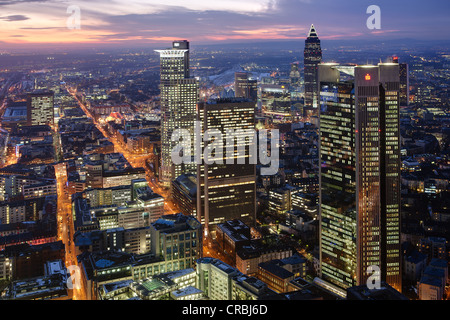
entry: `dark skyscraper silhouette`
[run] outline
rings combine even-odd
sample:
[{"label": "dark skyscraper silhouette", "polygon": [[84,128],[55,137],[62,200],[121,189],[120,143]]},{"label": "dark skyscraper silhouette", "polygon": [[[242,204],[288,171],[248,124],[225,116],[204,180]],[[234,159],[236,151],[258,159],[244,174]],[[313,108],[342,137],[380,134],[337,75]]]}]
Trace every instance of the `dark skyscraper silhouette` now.
[{"label": "dark skyscraper silhouette", "polygon": [[312,107],[317,108],[318,102],[318,65],[322,60],[322,52],[319,38],[315,29],[312,24],[307,38],[305,41],[304,56],[304,73],[305,95],[305,107]]},{"label": "dark skyscraper silhouette", "polygon": [[249,79],[249,74],[246,72],[236,72],[235,75],[235,97],[243,97],[241,98],[251,99],[252,101],[256,101],[257,99],[257,80],[255,79]]}]

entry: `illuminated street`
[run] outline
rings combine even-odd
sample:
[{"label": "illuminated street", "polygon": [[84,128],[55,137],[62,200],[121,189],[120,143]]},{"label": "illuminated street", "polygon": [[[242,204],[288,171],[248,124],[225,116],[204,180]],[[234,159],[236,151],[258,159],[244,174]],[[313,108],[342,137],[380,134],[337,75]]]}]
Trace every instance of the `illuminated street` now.
[{"label": "illuminated street", "polygon": [[[74,230],[74,226],[72,214],[72,205],[66,186],[67,182],[66,163],[60,163],[55,166],[55,172],[57,183],[57,188],[58,202],[57,206],[58,210],[57,214],[58,228],[58,236],[59,240],[62,240],[66,248],[65,253],[66,254],[65,259],[66,266],[78,266],[78,264],[75,247],[73,240]],[[86,296],[85,289],[82,281],[80,281],[81,285],[80,289],[75,288],[71,291],[73,295],[73,300],[85,300]]]},{"label": "illuminated street", "polygon": [[145,169],[146,173],[146,178],[148,182],[150,187],[155,193],[159,194],[164,197],[165,201],[164,208],[166,214],[173,214],[178,213],[176,206],[171,199],[170,192],[169,190],[160,186],[154,174],[146,164],[146,162],[153,157],[155,157],[151,154],[137,155],[131,153],[123,147],[119,141],[105,130],[95,119],[95,118],[82,102],[77,95],[77,92],[73,89],[68,87],[67,89],[70,94],[76,99],[79,105],[88,117],[90,117],[96,126],[100,131],[108,140],[114,144],[115,151],[124,155],[124,156],[133,168],[137,168],[141,167]]}]

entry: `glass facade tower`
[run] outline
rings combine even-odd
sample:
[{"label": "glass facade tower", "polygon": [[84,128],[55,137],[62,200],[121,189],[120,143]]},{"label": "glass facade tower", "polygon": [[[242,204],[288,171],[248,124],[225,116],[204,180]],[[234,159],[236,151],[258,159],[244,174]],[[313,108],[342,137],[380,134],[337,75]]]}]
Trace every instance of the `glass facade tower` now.
[{"label": "glass facade tower", "polygon": [[[198,119],[201,123],[203,135],[206,130],[218,130],[221,134],[223,145],[223,163],[216,162],[209,165],[203,161],[198,165],[197,178],[197,211],[198,219],[210,233],[214,233],[214,226],[227,220],[240,219],[246,223],[254,223],[256,209],[256,164],[250,163],[249,141],[244,131],[240,132],[238,130],[249,130],[254,131],[255,125],[255,102],[248,99],[234,98],[235,99],[212,100],[208,102],[202,102],[198,104]],[[227,154],[227,148],[232,148],[231,154]],[[241,146],[245,152],[239,153]],[[206,147],[202,145],[202,150]]]},{"label": "glass facade tower", "polygon": [[353,69],[354,81],[339,82],[339,66],[331,64],[319,65],[320,91],[320,217],[320,230],[321,278],[344,289],[352,286],[364,284],[373,273],[368,272],[369,265],[379,267],[381,279],[401,292],[400,219],[399,99],[399,68],[397,63],[384,63],[377,66],[358,66]]},{"label": "glass facade tower", "polygon": [[195,172],[195,165],[185,164],[174,165],[170,154],[177,143],[170,140],[174,129],[187,129],[191,131],[193,136],[193,130],[199,93],[199,88],[198,81],[194,78],[190,78],[189,69],[189,42],[185,40],[173,42],[172,49],[160,50],[156,50],[160,55],[160,90],[161,112],[161,160],[159,174],[159,178],[163,186],[170,187],[172,180],[182,174]]},{"label": "glass facade tower", "polygon": [[235,75],[235,79],[234,83],[235,87],[235,97],[241,97],[255,101],[257,100],[257,80],[255,79],[249,79],[249,74],[246,72],[236,72]]}]

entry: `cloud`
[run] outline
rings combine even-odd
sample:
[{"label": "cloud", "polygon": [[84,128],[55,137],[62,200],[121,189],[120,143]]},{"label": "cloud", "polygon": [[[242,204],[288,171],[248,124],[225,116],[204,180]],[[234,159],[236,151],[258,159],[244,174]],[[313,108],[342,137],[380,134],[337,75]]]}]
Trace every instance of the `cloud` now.
[{"label": "cloud", "polygon": [[8,0],[6,1],[0,1],[0,6],[7,6],[21,4],[34,3],[38,3],[49,2],[52,0]]},{"label": "cloud", "polygon": [[9,22],[20,21],[29,20],[30,18],[24,15],[10,15],[8,16],[0,17],[0,19]]},{"label": "cloud", "polygon": [[55,30],[59,29],[61,30],[65,30],[68,28],[62,27],[23,27],[19,29],[24,30]]},{"label": "cloud", "polygon": [[191,10],[181,7],[171,7],[164,11],[154,14],[105,15],[99,19],[105,24],[88,27],[93,30],[106,29],[116,35],[109,35],[98,40],[108,41],[120,34],[121,38],[128,36],[130,37],[140,37],[144,39],[154,40],[158,38],[164,39],[169,38],[183,38],[200,40],[212,35],[232,35],[234,30],[259,28],[264,23],[264,19],[260,14],[256,15],[245,13],[212,10],[204,11]]},{"label": "cloud", "polygon": [[[368,1],[340,0],[159,0],[73,0],[81,8],[81,30],[72,30],[66,29],[66,21],[69,15],[66,11],[72,0],[0,0],[0,7],[10,5],[2,20],[5,34],[16,35],[23,33],[26,41],[53,42],[63,40],[67,42],[71,41],[107,43],[129,42],[142,43],[166,42],[170,39],[182,38],[198,43],[247,39],[298,39],[305,38],[310,25],[314,24],[321,39],[386,39],[412,35],[416,38],[429,38],[431,33],[434,38],[447,38],[445,26],[448,19],[443,13],[449,6],[450,0],[438,8],[438,0],[427,0],[429,4],[425,8],[416,0],[410,0],[407,6],[391,0],[377,0],[381,9],[382,29],[374,32],[366,27]],[[26,20],[23,24],[5,23]]]}]

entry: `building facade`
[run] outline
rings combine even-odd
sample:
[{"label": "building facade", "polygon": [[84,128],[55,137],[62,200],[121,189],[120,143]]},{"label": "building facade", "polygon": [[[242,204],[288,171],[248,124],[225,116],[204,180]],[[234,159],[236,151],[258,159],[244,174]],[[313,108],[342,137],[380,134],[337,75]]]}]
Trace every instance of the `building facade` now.
[{"label": "building facade", "polygon": [[319,97],[318,90],[318,65],[322,60],[322,52],[319,38],[315,29],[313,25],[311,25],[308,35],[307,39],[305,40],[304,57],[304,71],[305,99],[304,104],[306,107],[310,107],[317,108],[318,104]]},{"label": "building facade", "polygon": [[151,251],[158,256],[162,257],[166,265],[166,271],[174,271],[194,267],[195,261],[199,258],[202,246],[201,225],[193,216],[185,216],[181,214],[175,214],[173,215],[166,215],[151,224],[150,228],[151,236]]},{"label": "building facade", "polygon": [[198,82],[195,78],[190,78],[189,69],[189,42],[185,40],[180,41],[174,41],[171,49],[163,50],[156,50],[160,55],[160,75],[161,127],[161,164],[159,174],[159,178],[162,184],[166,187],[171,187],[171,181],[183,173],[191,173],[195,172],[195,166],[176,165],[173,163],[171,153],[176,144],[171,138],[172,134],[175,129],[186,129],[192,131],[195,119],[196,107],[198,100]]},{"label": "building facade", "polygon": [[257,90],[257,80],[255,79],[249,79],[249,76],[247,72],[236,72],[235,75],[235,80],[234,84],[235,88],[235,97],[239,97],[249,99],[256,102],[258,93]]},{"label": "building facade", "polygon": [[[256,211],[256,164],[250,163],[249,145],[253,142],[246,142],[246,130],[250,130],[253,135],[254,130],[255,108],[255,102],[237,98],[233,99],[217,100],[198,104],[198,119],[202,125],[203,134],[208,130],[220,131],[222,140],[220,144],[223,151],[223,157],[209,164],[202,158],[202,164],[198,164],[197,173],[197,219],[204,224],[206,232],[214,233],[215,225],[229,220],[240,219],[245,223],[254,223]],[[231,155],[227,155],[228,147],[224,148],[230,139],[234,147]],[[208,152],[209,144],[204,149],[203,155]],[[215,150],[214,157],[218,156]],[[240,152],[241,147],[244,152]]]},{"label": "building facade", "polygon": [[28,125],[47,125],[54,126],[54,93],[50,91],[48,92],[35,92],[28,94],[27,99],[27,119]]},{"label": "building facade", "polygon": [[332,64],[319,65],[321,107],[320,116],[320,243],[321,278],[343,288],[364,284],[370,275],[369,267],[375,266],[380,269],[381,280],[385,281],[397,290],[401,291],[400,218],[400,168],[399,113],[399,82],[398,63],[381,63],[376,66],[358,66],[351,70],[347,69],[354,77],[353,81],[339,82],[339,72],[345,69]]}]

